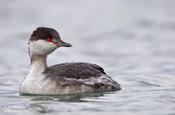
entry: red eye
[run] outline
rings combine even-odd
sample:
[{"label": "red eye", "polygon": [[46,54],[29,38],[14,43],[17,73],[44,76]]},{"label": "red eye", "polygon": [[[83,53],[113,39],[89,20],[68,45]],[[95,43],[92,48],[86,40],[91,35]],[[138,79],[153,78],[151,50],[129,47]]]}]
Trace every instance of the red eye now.
[{"label": "red eye", "polygon": [[48,43],[49,42],[53,42],[52,38],[48,37],[50,38],[47,38]]},{"label": "red eye", "polygon": [[47,41],[52,43],[58,46],[58,43],[53,41],[53,38],[49,37],[48,39],[47,37]]}]

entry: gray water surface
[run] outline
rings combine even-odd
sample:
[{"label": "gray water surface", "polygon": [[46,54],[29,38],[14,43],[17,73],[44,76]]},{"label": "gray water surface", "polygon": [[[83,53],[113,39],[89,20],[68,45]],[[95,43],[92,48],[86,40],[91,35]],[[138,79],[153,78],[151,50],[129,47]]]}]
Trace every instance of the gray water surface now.
[{"label": "gray water surface", "polygon": [[[24,114],[28,115],[45,113],[49,115],[64,114],[73,114],[77,115],[84,114],[88,115],[91,114],[132,115],[175,115],[175,0],[36,0],[25,1],[23,0],[0,0],[0,86],[0,114],[9,115]],[[113,92],[101,94],[62,96],[20,96],[18,92],[19,86],[21,82],[28,73],[29,65],[29,59],[27,49],[27,43],[31,33],[37,26],[47,26],[52,27],[58,30],[63,40],[72,44],[73,48],[60,48],[48,57],[48,65],[66,62],[75,62],[79,61],[100,64],[110,76],[121,84],[122,90],[118,92]]]}]

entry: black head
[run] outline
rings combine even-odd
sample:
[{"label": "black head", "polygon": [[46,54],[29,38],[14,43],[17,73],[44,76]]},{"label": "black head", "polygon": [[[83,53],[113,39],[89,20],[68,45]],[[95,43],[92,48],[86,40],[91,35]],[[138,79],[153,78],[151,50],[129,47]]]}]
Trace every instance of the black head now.
[{"label": "black head", "polygon": [[34,30],[31,36],[29,43],[29,49],[30,55],[47,55],[53,52],[53,51],[59,47],[71,47],[71,44],[64,42],[60,39],[59,33],[54,29],[46,27],[39,27],[35,30]]},{"label": "black head", "polygon": [[39,27],[35,30],[34,30],[31,36],[30,41],[43,40],[48,41],[46,42],[50,42],[56,45],[58,45],[58,47],[63,47],[61,46],[67,47],[71,47],[71,44],[67,43],[62,41],[59,34],[55,29],[47,27]]}]

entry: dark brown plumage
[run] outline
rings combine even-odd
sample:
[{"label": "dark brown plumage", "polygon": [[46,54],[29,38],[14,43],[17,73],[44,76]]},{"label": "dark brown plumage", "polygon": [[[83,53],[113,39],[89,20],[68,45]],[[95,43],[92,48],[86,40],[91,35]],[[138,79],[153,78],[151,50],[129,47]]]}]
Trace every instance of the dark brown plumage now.
[{"label": "dark brown plumage", "polygon": [[48,73],[50,71],[55,71],[55,76],[60,76],[68,78],[81,79],[79,78],[83,79],[86,79],[92,77],[98,77],[102,75],[103,74],[105,74],[104,69],[99,66],[95,64],[86,63],[82,63],[80,62],[78,63],[65,63],[52,66],[46,69],[45,73]]},{"label": "dark brown plumage", "polygon": [[[110,78],[111,79],[104,71],[103,68],[95,64],[93,64],[80,62],[78,63],[64,63],[56,65],[50,67],[45,70],[44,74],[46,74],[46,79],[50,79],[57,83],[57,85],[63,88],[68,86],[72,87],[70,86],[76,87],[74,86],[80,87],[81,85],[85,85],[89,87],[93,87],[95,91],[96,91],[105,90],[103,91],[112,90],[120,90],[120,85],[116,82],[113,80],[107,81],[104,77],[104,81],[102,82],[96,82],[93,84],[86,84],[84,81],[84,80],[93,78],[97,79],[104,75],[105,76]],[[70,81],[69,79],[70,77]],[[108,83],[109,82],[111,83]]]}]

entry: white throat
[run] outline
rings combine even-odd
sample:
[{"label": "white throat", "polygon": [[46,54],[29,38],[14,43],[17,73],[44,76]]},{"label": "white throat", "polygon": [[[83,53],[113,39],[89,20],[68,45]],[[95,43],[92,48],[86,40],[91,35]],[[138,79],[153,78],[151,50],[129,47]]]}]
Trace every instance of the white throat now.
[{"label": "white throat", "polygon": [[52,43],[48,42],[45,40],[35,40],[37,41],[33,40],[35,41],[30,41],[29,44],[29,48],[30,56],[35,55],[47,55],[51,53],[57,48],[59,48],[57,46]]},{"label": "white throat", "polygon": [[46,63],[47,56],[33,55],[32,54],[31,60],[30,69],[30,73],[35,73],[33,74],[44,72],[46,70],[47,66],[47,61]]}]

